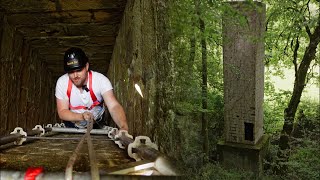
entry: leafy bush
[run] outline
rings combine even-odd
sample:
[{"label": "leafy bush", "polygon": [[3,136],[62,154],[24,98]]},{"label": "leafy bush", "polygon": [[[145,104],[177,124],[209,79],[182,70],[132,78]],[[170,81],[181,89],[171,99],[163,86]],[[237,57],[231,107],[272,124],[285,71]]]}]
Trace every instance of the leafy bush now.
[{"label": "leafy bush", "polygon": [[306,179],[311,180],[315,179],[320,179],[320,172],[319,174],[320,166],[320,157],[319,148],[317,142],[305,140],[305,141],[302,146],[297,148],[291,155],[289,159],[288,166],[288,176],[287,174],[288,179]]},{"label": "leafy bush", "polygon": [[212,163],[208,163],[200,169],[199,173],[193,178],[196,180],[209,180],[216,179],[223,180],[227,180],[248,179],[255,179],[255,175],[253,173],[236,170],[227,170],[223,168],[218,164]]}]

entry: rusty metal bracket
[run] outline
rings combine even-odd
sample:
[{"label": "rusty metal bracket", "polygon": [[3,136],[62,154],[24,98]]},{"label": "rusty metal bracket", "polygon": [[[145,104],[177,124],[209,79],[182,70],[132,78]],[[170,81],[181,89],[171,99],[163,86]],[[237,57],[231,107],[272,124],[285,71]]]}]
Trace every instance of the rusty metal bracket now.
[{"label": "rusty metal bracket", "polygon": [[123,136],[125,136],[129,138],[133,139],[133,136],[127,133],[129,132],[125,130],[120,130],[114,137],[114,141],[119,147],[119,148],[123,149],[127,148],[121,143],[120,138]]},{"label": "rusty metal bracket", "polygon": [[[16,127],[13,132],[9,133],[12,134],[19,134],[23,136],[27,136],[27,133],[24,131],[23,130],[21,127]],[[14,142],[15,145],[22,145],[22,143],[26,141],[26,138],[22,137],[20,138],[19,138],[15,141]]]}]

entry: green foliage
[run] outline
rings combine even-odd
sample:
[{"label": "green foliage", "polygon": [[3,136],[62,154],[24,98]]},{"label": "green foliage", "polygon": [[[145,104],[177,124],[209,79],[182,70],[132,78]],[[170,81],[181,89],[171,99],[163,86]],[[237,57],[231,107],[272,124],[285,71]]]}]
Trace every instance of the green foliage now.
[{"label": "green foliage", "polygon": [[[297,116],[295,128],[293,134],[295,136],[300,136],[298,137],[292,137],[290,145],[291,145],[291,149],[288,150],[290,155],[288,162],[281,162],[287,166],[287,170],[286,174],[280,175],[275,175],[274,170],[280,169],[279,158],[276,154],[279,152],[278,141],[278,134],[275,132],[271,139],[271,144],[269,148],[268,154],[264,163],[265,171],[265,176],[271,176],[275,178],[288,179],[319,179],[320,157],[318,143],[319,145],[320,131],[320,117],[319,108],[320,106],[318,102],[311,103],[310,101],[302,101],[300,107],[300,112],[298,115]],[[303,115],[301,112],[304,108]]]},{"label": "green foliage", "polygon": [[310,101],[306,100],[302,101],[297,114],[297,118],[295,119],[295,123],[293,132],[293,136],[296,137],[301,138],[301,137],[309,139],[316,141],[320,138],[320,104],[317,102],[313,102],[309,100]]},{"label": "green foliage", "polygon": [[[185,0],[183,1],[170,1],[170,27],[172,39],[170,43],[170,48],[172,52],[172,58],[174,62],[175,74],[174,81],[175,87],[175,118],[174,122],[176,125],[170,127],[174,127],[175,137],[179,143],[176,149],[176,156],[188,170],[194,172],[202,166],[202,160],[204,156],[202,148],[203,140],[201,133],[201,114],[205,113],[208,120],[208,131],[210,139],[209,148],[210,146],[210,157],[215,158],[216,143],[221,136],[223,128],[223,82],[222,74],[221,21],[221,10],[217,7],[220,7],[222,1],[208,2],[210,1],[201,1],[199,8],[201,17],[205,23],[205,31],[202,35],[199,28],[199,18],[195,11],[195,0]],[[202,105],[202,96],[201,92],[202,74],[202,69],[200,39],[203,35],[207,42],[207,57],[208,81],[207,86],[208,92],[207,96],[208,108],[203,110]],[[195,42],[191,42],[194,38]]]},{"label": "green foliage", "polygon": [[[199,40],[202,35],[204,35],[207,41],[207,48],[208,58],[207,62],[208,74],[208,100],[209,112],[213,109],[214,104],[211,100],[222,94],[223,87],[222,80],[222,58],[221,37],[221,10],[216,8],[222,5],[220,1],[213,3],[208,1],[204,1],[200,3],[201,18],[206,22],[205,34],[200,34],[198,18],[195,12],[195,5],[193,0],[186,0],[184,1],[171,1],[170,8],[170,27],[172,38],[171,45],[172,54],[175,64],[175,83],[177,110],[180,111],[194,111],[203,112],[201,105],[201,70],[202,66],[201,61],[201,49],[199,44]],[[196,40],[195,44],[190,43],[192,38]],[[194,51],[194,56],[192,59],[192,51]]]},{"label": "green foliage", "polygon": [[295,150],[290,157],[288,164],[288,179],[308,179],[313,180],[320,179],[320,175],[319,171],[320,167],[320,160],[319,147],[317,143],[313,141],[304,141],[302,145]]},{"label": "green foliage", "polygon": [[[294,68],[293,63],[294,49],[297,44],[297,37],[299,41],[299,48],[297,54],[297,64],[299,65],[305,52],[307,45],[310,40],[306,28],[307,26],[312,33],[315,28],[316,24],[319,14],[319,4],[314,0],[299,0],[295,1],[287,0],[282,1],[272,0],[268,0],[265,2],[267,5],[267,17],[266,46],[266,57],[265,64],[272,67],[279,73],[283,72],[283,68],[292,69]],[[319,65],[319,61],[314,61],[316,66]],[[319,52],[315,58],[315,59],[319,59]],[[315,77],[316,78],[320,76]]]},{"label": "green foliage", "polygon": [[[225,170],[220,165],[213,163],[216,158],[216,143],[222,135],[223,127],[223,78],[222,55],[222,27],[221,20],[225,12],[234,13],[234,19],[240,22],[246,20],[234,12],[222,1],[205,0],[200,3],[201,18],[205,21],[205,33],[201,34],[199,27],[198,17],[195,12],[195,0],[181,0],[177,1],[169,1],[169,22],[171,39],[170,43],[171,57],[174,63],[174,95],[175,110],[170,114],[171,120],[163,123],[164,146],[176,152],[168,152],[174,155],[179,161],[185,175],[191,179],[247,179],[253,176],[249,173]],[[309,41],[304,25],[309,25],[311,32],[315,25],[317,14],[308,14],[308,1],[314,7],[315,1],[300,0],[296,1],[286,0],[282,1],[274,0],[267,0],[267,30],[265,38],[266,44],[266,54],[265,63],[267,67],[265,75],[264,129],[266,133],[271,134],[273,138],[268,158],[265,163],[266,169],[264,179],[287,179],[286,175],[280,176],[274,174],[273,170],[279,166],[277,157],[278,147],[277,143],[279,133],[282,129],[284,118],[284,111],[292,95],[292,91],[277,91],[270,78],[276,76],[284,77],[284,69],[294,69],[293,62],[293,54],[296,43],[295,39],[298,37],[300,44],[297,56],[297,65],[301,62],[306,47]],[[319,161],[309,156],[316,151],[311,143],[303,145],[294,151],[288,163],[290,176],[291,179],[312,178],[316,177],[314,168],[308,168],[310,162],[319,164]],[[208,109],[202,109],[201,82],[201,68],[202,70],[200,40],[203,36],[207,40],[208,96]],[[201,112],[206,112],[209,122],[208,128],[210,143],[210,163],[203,164],[201,125]],[[300,105],[311,124],[319,122],[319,104],[312,104],[307,100],[303,100]],[[313,70],[309,70],[309,82],[313,81],[320,82],[317,68],[319,64],[320,55],[318,50],[313,66]],[[315,137],[319,136],[319,130],[303,134],[303,139],[311,135]],[[302,163],[300,168],[296,166]],[[315,140],[309,137],[310,141]],[[314,157],[319,159],[319,155]]]},{"label": "green foliage", "polygon": [[212,163],[209,163],[207,164],[201,168],[199,174],[193,179],[198,180],[209,180],[216,179],[223,180],[227,180],[234,179],[232,180],[243,179],[255,179],[254,175],[253,173],[235,170],[227,170],[221,167],[220,165]]},{"label": "green foliage", "polygon": [[[198,109],[193,109],[193,104],[184,103],[180,103],[177,112],[178,113],[175,117],[175,122],[177,122],[177,126],[176,131],[179,132],[179,144],[177,149],[180,151],[177,153],[180,160],[183,166],[189,168],[189,171],[197,171],[198,168],[202,166],[202,157],[204,157],[202,150],[202,146],[201,123],[201,111]],[[209,123],[208,128],[210,140],[209,149],[210,147],[210,159],[215,158],[216,152],[216,145],[218,141],[222,134],[223,128],[223,108],[222,103],[223,105],[222,96],[217,95],[212,98],[215,103],[215,107],[207,112]]]},{"label": "green foliage", "polygon": [[197,114],[190,114],[186,116],[177,116],[176,120],[178,121],[178,127],[181,131],[180,139],[181,141],[181,149],[180,156],[183,166],[188,167],[190,171],[191,170],[195,171],[197,168],[201,166],[202,162],[202,158],[203,156],[201,146],[202,148],[202,141],[200,137],[200,131],[201,127],[199,125],[201,124],[196,120],[198,119]]},{"label": "green foliage", "polygon": [[290,150],[290,157],[288,162],[282,163],[287,166],[287,170],[285,174],[279,175],[275,174],[274,170],[278,169],[279,167],[278,161],[279,159],[277,155],[278,149],[277,144],[271,144],[269,148],[269,153],[264,163],[265,171],[262,179],[306,179],[315,180],[320,178],[319,170],[320,166],[320,157],[318,143],[315,141],[309,140],[304,138],[299,140],[300,142],[294,145],[296,146]]},{"label": "green foliage", "polygon": [[[288,103],[288,101],[291,95],[291,91],[284,91],[280,90],[280,92],[276,92],[274,89],[273,85],[271,85],[267,82],[266,89],[266,95],[263,107],[264,109],[264,127],[265,133],[270,134],[276,134],[280,132],[282,130],[283,122],[284,109],[285,109]],[[269,84],[270,87],[268,87],[268,84]],[[272,94],[267,94],[270,93]]]},{"label": "green foliage", "polygon": [[303,101],[298,109],[300,109],[298,117],[295,122],[299,125],[294,127],[302,132],[302,136],[297,138],[293,138],[291,143],[292,147],[292,151],[288,163],[288,178],[293,179],[299,178],[300,179],[320,179],[320,175],[319,171],[320,167],[319,141],[320,137],[320,106],[318,102],[312,103],[309,101]]}]

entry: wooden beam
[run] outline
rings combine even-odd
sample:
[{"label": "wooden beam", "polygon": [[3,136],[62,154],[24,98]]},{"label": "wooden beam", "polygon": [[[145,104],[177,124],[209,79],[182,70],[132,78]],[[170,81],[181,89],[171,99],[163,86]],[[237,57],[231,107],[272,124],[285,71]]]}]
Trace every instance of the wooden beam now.
[{"label": "wooden beam", "polygon": [[7,14],[7,18],[9,23],[17,27],[24,26],[38,26],[50,24],[63,23],[67,24],[90,23],[97,23],[112,24],[121,22],[122,12],[117,11],[113,10],[112,11],[100,10],[95,11],[91,10],[85,11],[80,11],[58,12],[47,12],[29,13]]},{"label": "wooden beam", "polygon": [[[110,60],[112,55],[111,53],[96,53],[91,55],[89,55],[91,56],[87,55],[89,59],[89,62],[98,62],[103,61]],[[42,54],[41,57],[44,62],[50,62],[60,60],[62,61],[64,56],[64,54]]]},{"label": "wooden beam", "polygon": [[[113,46],[101,46],[93,47],[87,46],[89,47],[83,46],[85,47],[79,47],[82,48],[84,52],[88,55],[88,57],[94,56],[94,54],[99,54],[112,53],[113,49]],[[60,46],[58,47],[41,47],[37,48],[37,52],[38,51],[40,55],[56,54],[60,54],[64,55],[65,51],[71,47],[67,46],[64,46],[66,47]]]},{"label": "wooden beam", "polygon": [[33,47],[39,47],[48,46],[52,47],[57,46],[71,46],[69,47],[76,46],[99,46],[114,45],[116,37],[112,36],[85,36],[72,36],[68,37],[62,36],[64,37],[42,37],[24,38],[26,39],[28,44],[29,44]]},{"label": "wooden beam", "polygon": [[56,37],[75,36],[106,36],[110,37],[111,36],[115,37],[117,35],[118,31],[118,26],[116,25],[109,25],[87,24],[54,24],[56,25],[36,26],[26,26],[18,28],[17,29],[20,33],[26,37],[30,38],[35,37],[35,38],[40,37]]},{"label": "wooden beam", "polygon": [[54,0],[56,1],[48,0],[13,0],[1,0],[0,3],[0,8],[6,9],[7,11],[11,13],[32,12],[40,12],[65,11],[76,10],[99,9],[108,9],[119,8],[124,9],[127,0],[92,0],[88,1],[70,0]]}]

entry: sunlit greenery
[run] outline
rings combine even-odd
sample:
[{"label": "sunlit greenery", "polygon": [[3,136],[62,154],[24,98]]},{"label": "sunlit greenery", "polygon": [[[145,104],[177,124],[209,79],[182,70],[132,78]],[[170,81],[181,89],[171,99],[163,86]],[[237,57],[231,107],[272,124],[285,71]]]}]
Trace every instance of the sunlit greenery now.
[{"label": "sunlit greenery", "polygon": [[[201,179],[247,179],[253,175],[248,172],[230,171],[226,170],[216,162],[217,158],[216,143],[223,135],[223,78],[222,55],[222,28],[221,24],[223,16],[226,11],[230,13],[227,4],[223,1],[203,0],[199,5],[200,17],[196,13],[195,0],[179,0],[177,1],[169,1],[170,49],[174,63],[175,105],[175,122],[174,127],[179,144],[174,154],[179,161],[181,169],[187,177]],[[319,167],[319,156],[311,156],[317,152],[316,139],[309,136],[319,137],[319,127],[313,124],[320,124],[319,113],[319,103],[305,98],[301,99],[295,123],[295,127],[300,139],[292,144],[292,155],[287,163],[288,167],[287,174],[275,174],[274,170],[277,166],[278,139],[283,126],[284,118],[284,111],[292,95],[292,90],[282,90],[275,87],[272,80],[274,76],[284,77],[285,69],[297,70],[305,53],[306,48],[309,42],[308,31],[313,32],[319,18],[319,2],[315,0],[286,0],[282,1],[276,0],[263,1],[267,6],[265,45],[265,90],[264,113],[264,132],[271,135],[270,149],[265,162],[265,169],[262,179],[314,179],[319,178],[317,171]],[[201,47],[200,40],[204,36],[207,44],[208,94],[208,109],[202,109],[201,102],[201,55]],[[209,128],[210,150],[209,163],[202,163],[201,112],[206,112],[209,119]],[[318,49],[307,74],[307,87],[311,83],[319,85],[320,80],[319,75],[319,44]],[[205,22],[205,31],[203,35],[199,28],[199,18]],[[299,39],[299,47],[295,54],[295,48]],[[307,24],[310,30],[304,29]],[[311,163],[316,165],[311,167]]]}]

